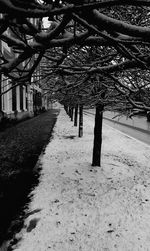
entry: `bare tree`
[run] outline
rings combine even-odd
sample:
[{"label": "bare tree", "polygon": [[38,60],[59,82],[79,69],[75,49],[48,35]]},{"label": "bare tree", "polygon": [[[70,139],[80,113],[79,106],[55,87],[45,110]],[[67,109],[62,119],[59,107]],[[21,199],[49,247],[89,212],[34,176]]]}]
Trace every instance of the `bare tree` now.
[{"label": "bare tree", "polygon": [[[149,25],[150,1],[146,0],[107,0],[99,1],[95,0],[69,1],[35,0],[31,1],[15,0],[0,0],[0,8],[1,12],[0,25],[0,39],[2,43],[6,43],[10,48],[12,57],[8,58],[3,51],[1,51],[0,62],[0,73],[13,80],[18,86],[25,82],[30,82],[32,75],[40,63],[43,69],[40,77],[43,79],[44,86],[50,93],[50,98],[57,99],[65,105],[69,105],[71,107],[87,105],[94,105],[98,115],[100,110],[111,108],[123,111],[127,111],[134,107],[146,111],[150,111],[150,105],[148,91],[149,63],[150,65],[150,32]],[[48,29],[43,26],[43,19],[47,16],[50,22]],[[45,85],[48,79],[53,79],[50,84]],[[97,81],[91,81],[96,75]],[[59,75],[59,81],[56,79]]]}]

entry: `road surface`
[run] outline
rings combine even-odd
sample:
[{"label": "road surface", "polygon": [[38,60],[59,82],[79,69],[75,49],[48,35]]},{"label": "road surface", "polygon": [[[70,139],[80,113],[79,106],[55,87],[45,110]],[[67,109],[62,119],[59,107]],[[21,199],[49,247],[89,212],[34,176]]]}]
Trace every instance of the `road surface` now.
[{"label": "road surface", "polygon": [[[118,114],[117,113],[111,112],[104,112],[104,124],[108,125],[130,136],[147,144],[150,145],[150,122],[147,122],[146,117],[141,116],[137,116],[131,119],[127,118],[125,117],[127,116],[118,117],[114,117]],[[85,111],[85,113],[93,115],[95,114],[95,111],[93,110],[88,110],[90,111]]]}]

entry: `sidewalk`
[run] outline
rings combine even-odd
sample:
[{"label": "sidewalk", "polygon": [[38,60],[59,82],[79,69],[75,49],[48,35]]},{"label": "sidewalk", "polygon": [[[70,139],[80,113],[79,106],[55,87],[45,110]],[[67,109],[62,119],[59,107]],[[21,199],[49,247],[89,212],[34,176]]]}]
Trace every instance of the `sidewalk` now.
[{"label": "sidewalk", "polygon": [[31,193],[32,201],[27,212],[24,228],[14,237],[20,241],[14,247],[15,251],[87,251],[129,251],[150,250],[150,147],[143,144],[106,126],[103,130],[102,167],[91,167],[93,140],[93,117],[84,116],[84,138],[77,138],[77,129],[62,109],[54,129],[53,139],[46,148],[45,152],[39,160],[38,165],[42,165],[41,176],[39,186]]}]

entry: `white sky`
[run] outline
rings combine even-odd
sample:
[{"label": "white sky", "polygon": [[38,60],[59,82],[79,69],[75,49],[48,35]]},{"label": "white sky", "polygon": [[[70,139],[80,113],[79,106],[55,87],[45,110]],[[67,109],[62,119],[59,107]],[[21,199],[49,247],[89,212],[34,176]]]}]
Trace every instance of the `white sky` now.
[{"label": "white sky", "polygon": [[44,17],[46,18],[43,18],[43,24],[44,28],[48,28],[49,27],[51,23],[48,19],[48,17]]}]

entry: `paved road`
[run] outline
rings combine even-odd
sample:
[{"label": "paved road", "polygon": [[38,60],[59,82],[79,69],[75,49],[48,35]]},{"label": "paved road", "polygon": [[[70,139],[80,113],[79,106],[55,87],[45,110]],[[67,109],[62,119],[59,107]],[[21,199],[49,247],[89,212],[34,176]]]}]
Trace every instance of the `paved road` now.
[{"label": "paved road", "polygon": [[132,126],[134,127],[143,129],[150,132],[150,122],[147,122],[147,121],[146,117],[142,116],[138,116],[132,117],[132,119],[125,117],[127,116],[115,117],[118,113],[112,112],[104,112],[104,117],[107,118],[112,119],[113,117],[113,121],[117,121],[117,122]]},{"label": "paved road", "polygon": [[[130,136],[147,144],[150,145],[150,122],[147,122],[146,118],[144,117],[135,117],[131,119],[127,119],[125,116],[121,117],[122,118],[117,117],[113,119],[116,115],[116,113],[110,112],[105,112],[104,115],[104,123]],[[94,109],[89,111],[86,111],[88,115],[89,114],[94,115],[95,113]]]}]

